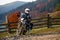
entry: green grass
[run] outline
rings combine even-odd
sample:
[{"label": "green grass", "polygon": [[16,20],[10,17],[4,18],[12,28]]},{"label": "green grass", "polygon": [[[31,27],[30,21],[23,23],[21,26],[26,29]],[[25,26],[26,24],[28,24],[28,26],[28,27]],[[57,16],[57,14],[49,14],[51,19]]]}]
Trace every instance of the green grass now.
[{"label": "green grass", "polygon": [[[34,28],[25,34],[28,34],[26,35],[31,34],[43,34],[54,33],[60,32],[60,26],[56,25],[56,27],[49,28],[45,27],[41,28],[35,28],[37,29]],[[13,36],[17,34],[14,33],[8,34],[8,32],[4,32],[6,33],[0,33],[0,38],[3,37],[9,36]]]},{"label": "green grass", "polygon": [[27,32],[26,34],[43,34],[54,33],[60,32],[60,27],[51,28],[43,27],[44,28],[32,29],[29,33]]},{"label": "green grass", "polygon": [[7,32],[3,33],[0,33],[0,38],[10,36],[14,36],[16,34],[14,33],[10,34]]}]

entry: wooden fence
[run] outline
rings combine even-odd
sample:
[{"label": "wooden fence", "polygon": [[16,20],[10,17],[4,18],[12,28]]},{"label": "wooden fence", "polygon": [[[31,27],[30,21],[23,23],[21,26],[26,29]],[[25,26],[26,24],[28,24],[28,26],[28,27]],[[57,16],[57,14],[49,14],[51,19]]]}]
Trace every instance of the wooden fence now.
[{"label": "wooden fence", "polygon": [[[49,14],[48,17],[35,19],[32,19],[32,24],[33,22],[34,26],[38,27],[37,26],[41,27],[39,26],[43,25],[48,25],[46,27],[50,28],[52,25],[60,25],[59,21],[60,23],[60,18],[53,18],[49,17]],[[11,23],[8,21],[8,17],[6,15],[6,23],[4,24],[0,24],[0,26],[6,26],[2,28],[0,28],[0,30],[7,29],[3,31],[0,31],[1,32],[9,32],[10,30],[10,24],[18,23],[19,22],[11,22]],[[16,26],[18,25],[13,25]]]}]

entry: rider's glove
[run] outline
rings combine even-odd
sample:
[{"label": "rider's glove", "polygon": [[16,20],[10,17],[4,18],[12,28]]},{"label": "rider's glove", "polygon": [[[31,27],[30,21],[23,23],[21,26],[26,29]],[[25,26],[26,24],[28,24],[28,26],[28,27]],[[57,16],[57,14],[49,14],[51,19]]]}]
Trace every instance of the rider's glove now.
[{"label": "rider's glove", "polygon": [[24,20],[24,18],[21,18],[21,22],[25,21]]}]

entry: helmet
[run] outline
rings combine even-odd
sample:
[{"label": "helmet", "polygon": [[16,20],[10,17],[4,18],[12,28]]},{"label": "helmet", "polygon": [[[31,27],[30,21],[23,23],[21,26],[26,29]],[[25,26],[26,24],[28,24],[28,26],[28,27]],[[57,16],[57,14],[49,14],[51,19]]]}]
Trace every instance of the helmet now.
[{"label": "helmet", "polygon": [[29,7],[28,9],[27,7],[25,10],[25,13],[29,13],[30,11]]},{"label": "helmet", "polygon": [[28,8],[26,8],[25,11],[30,11],[30,9]]}]

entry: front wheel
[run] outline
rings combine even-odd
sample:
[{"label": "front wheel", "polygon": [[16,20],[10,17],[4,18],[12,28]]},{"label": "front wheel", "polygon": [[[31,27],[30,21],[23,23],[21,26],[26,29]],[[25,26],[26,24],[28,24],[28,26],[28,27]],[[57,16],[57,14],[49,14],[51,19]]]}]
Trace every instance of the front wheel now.
[{"label": "front wheel", "polygon": [[21,24],[21,30],[19,35],[25,35],[27,31],[26,29],[26,25],[25,24]]}]

